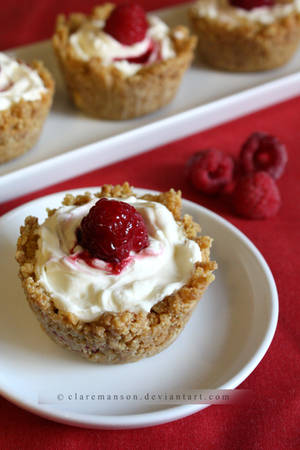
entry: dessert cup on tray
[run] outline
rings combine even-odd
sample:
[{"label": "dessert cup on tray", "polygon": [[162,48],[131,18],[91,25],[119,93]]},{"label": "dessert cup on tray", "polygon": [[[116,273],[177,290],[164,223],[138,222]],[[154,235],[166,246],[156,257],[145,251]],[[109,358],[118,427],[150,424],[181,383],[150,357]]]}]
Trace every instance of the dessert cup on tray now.
[{"label": "dessert cup on tray", "polygon": [[[123,45],[105,32],[105,24],[115,9],[113,4],[108,3],[95,8],[89,16],[81,14],[72,14],[67,18],[63,15],[58,16],[53,42],[53,46],[61,68],[69,92],[76,106],[85,114],[102,119],[122,120],[138,117],[152,112],[166,105],[174,98],[182,78],[193,58],[193,52],[196,42],[196,37],[191,35],[186,27],[178,26],[171,30],[156,16],[148,18],[148,29],[145,39],[132,45]],[[110,58],[112,51],[116,56]],[[129,57],[125,55],[135,55]]]},{"label": "dessert cup on tray", "polygon": [[251,7],[251,1],[235,0],[198,0],[189,10],[189,16],[195,32],[198,37],[198,51],[202,60],[209,65],[217,69],[240,72],[254,72],[268,70],[282,66],[290,60],[299,46],[300,38],[300,4],[298,0],[284,1],[261,1],[261,6],[257,7],[259,2],[254,0]]}]

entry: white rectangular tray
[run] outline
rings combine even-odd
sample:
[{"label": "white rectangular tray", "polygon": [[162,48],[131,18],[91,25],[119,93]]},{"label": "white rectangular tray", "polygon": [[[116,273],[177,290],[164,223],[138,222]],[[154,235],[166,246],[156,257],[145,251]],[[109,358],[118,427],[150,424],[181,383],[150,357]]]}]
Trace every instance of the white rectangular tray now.
[{"label": "white rectangular tray", "polygon": [[[263,73],[245,74],[230,73],[215,71],[203,66],[196,60],[191,68],[186,74],[176,97],[170,105],[155,113],[138,119],[118,122],[97,120],[84,116],[73,107],[68,97],[49,40],[28,46],[21,47],[10,51],[12,55],[27,60],[42,59],[53,74],[56,81],[56,92],[52,109],[46,122],[39,143],[25,155],[0,166],[0,202],[5,201],[55,183],[143,152],[152,148],[238,117],[245,114],[300,94],[300,50],[290,63],[279,69]],[[187,24],[187,13],[188,3],[156,12],[169,24]]]}]

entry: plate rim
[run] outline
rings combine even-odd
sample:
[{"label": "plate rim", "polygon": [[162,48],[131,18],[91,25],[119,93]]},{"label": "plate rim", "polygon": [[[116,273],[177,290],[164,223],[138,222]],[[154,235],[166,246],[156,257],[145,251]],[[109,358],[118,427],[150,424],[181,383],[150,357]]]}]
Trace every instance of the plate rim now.
[{"label": "plate rim", "polygon": [[[84,428],[105,429],[130,429],[153,426],[171,422],[186,417],[202,410],[211,405],[182,405],[170,407],[157,411],[137,414],[108,415],[93,415],[67,411],[53,410],[48,405],[48,408],[43,405],[39,406],[19,399],[18,396],[12,394],[7,390],[5,391],[0,385],[0,394],[7,400],[19,407],[25,410],[44,418],[60,423]],[[240,385],[255,369],[262,360],[269,348],[273,339],[277,327],[279,311],[278,292],[272,272],[270,268],[262,254],[247,236],[234,225],[220,215],[201,205],[192,201],[182,198],[183,207],[185,206],[198,209],[202,213],[208,216],[235,234],[250,250],[262,266],[270,291],[270,319],[265,331],[264,336],[258,348],[249,361],[244,365],[242,369],[226,382],[217,389],[234,389]],[[0,216],[0,226],[3,221],[10,220],[23,209],[47,199],[56,197],[62,200],[65,194],[81,194],[88,191],[93,193],[100,190],[102,186],[91,186],[89,187],[69,189],[55,192],[34,199],[22,204]],[[159,191],[145,188],[132,187],[134,192],[139,194],[150,193],[159,193]]]}]

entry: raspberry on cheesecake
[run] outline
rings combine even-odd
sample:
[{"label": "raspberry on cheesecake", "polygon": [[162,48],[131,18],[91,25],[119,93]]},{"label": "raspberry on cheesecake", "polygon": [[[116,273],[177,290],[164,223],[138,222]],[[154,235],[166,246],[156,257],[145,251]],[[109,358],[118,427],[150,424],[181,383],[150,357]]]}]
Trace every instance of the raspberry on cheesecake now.
[{"label": "raspberry on cheesecake", "polygon": [[274,0],[229,0],[230,4],[233,6],[247,10],[251,10],[255,8],[265,7],[269,7],[274,5]]},{"label": "raspberry on cheesecake", "polygon": [[105,24],[104,31],[112,36],[124,45],[128,46],[144,40],[148,29],[148,25],[146,15],[144,10],[139,4],[126,3],[120,5],[113,9]]},{"label": "raspberry on cheesecake", "polygon": [[132,205],[121,201],[102,198],[91,208],[87,216],[84,216],[77,231],[78,242],[85,250],[86,248],[91,256],[108,262],[114,265],[114,268],[117,273],[122,269],[123,263],[129,256],[131,251],[138,252],[150,245],[147,230],[142,216]]}]

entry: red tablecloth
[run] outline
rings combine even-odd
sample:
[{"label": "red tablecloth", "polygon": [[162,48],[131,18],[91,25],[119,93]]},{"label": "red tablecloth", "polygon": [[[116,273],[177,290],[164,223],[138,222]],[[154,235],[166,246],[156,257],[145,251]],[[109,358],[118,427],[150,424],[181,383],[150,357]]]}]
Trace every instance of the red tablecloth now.
[{"label": "red tablecloth", "polygon": [[[241,386],[255,392],[255,399],[247,406],[213,406],[199,413],[176,422],[142,430],[105,431],[80,429],[51,422],[29,413],[0,398],[0,449],[80,449],[109,448],[113,449],[156,448],[253,449],[283,449],[300,448],[299,419],[300,389],[299,344],[299,291],[298,287],[300,239],[300,97],[294,99],[215,128],[169,144],[144,154],[50,187],[30,195],[0,205],[0,215],[36,197],[61,190],[107,183],[122,183],[125,179],[135,186],[163,190],[173,187],[182,190],[184,197],[212,209],[233,223],[249,237],[264,255],[274,275],[279,292],[280,314],[276,335],[267,354],[257,368]],[[289,162],[285,173],[278,183],[284,203],[277,217],[264,221],[242,220],[233,215],[228,207],[216,199],[209,199],[193,191],[184,178],[183,169],[185,161],[195,150],[212,146],[236,155],[240,146],[247,136],[255,130],[263,130],[276,135],[287,145]],[[11,0],[1,6],[0,23],[0,43],[1,49],[24,44],[49,37],[52,32],[55,14],[62,11],[83,10],[88,11],[95,1],[65,0],[25,1]],[[150,9],[176,4],[174,0],[143,0],[144,7]]]}]

